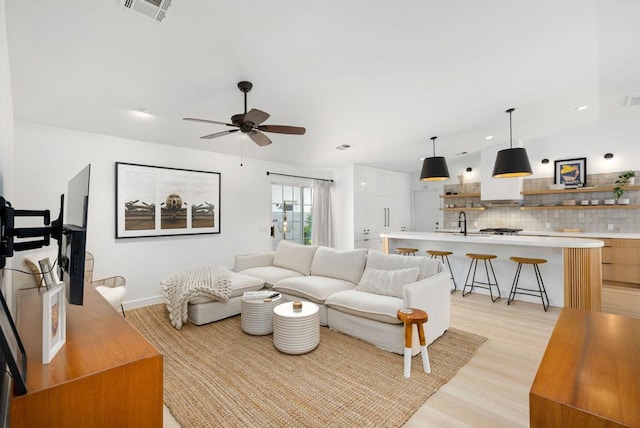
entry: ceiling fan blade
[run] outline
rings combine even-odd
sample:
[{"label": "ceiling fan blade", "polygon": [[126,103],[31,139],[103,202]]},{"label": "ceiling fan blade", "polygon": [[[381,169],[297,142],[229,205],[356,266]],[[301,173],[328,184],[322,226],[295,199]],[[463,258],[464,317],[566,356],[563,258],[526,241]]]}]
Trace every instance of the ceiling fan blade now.
[{"label": "ceiling fan blade", "polygon": [[239,131],[239,129],[233,129],[231,130],[227,130],[215,133],[200,137],[202,139],[211,139],[225,135]]},{"label": "ceiling fan blade", "polygon": [[272,142],[266,135],[259,131],[251,131],[248,135],[257,145],[261,146],[265,146],[271,144]]},{"label": "ceiling fan blade", "polygon": [[307,130],[303,127],[285,126],[279,125],[261,125],[257,127],[259,131],[278,133],[285,134],[304,135]]},{"label": "ceiling fan blade", "polygon": [[183,120],[201,122],[206,123],[210,123],[223,125],[230,126],[237,126],[235,125],[224,122],[210,120],[194,118],[183,118]]},{"label": "ceiling fan blade", "polygon": [[259,125],[265,121],[271,116],[267,113],[256,109],[252,109],[244,115],[244,121],[251,122],[255,125]]}]

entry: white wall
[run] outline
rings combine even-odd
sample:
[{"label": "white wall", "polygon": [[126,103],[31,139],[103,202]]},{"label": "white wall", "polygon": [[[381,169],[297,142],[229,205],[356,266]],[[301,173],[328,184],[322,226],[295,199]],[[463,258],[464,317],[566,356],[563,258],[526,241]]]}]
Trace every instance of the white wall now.
[{"label": "white wall", "polygon": [[[91,177],[87,248],[95,257],[95,279],[118,274],[126,277],[128,290],[125,301],[129,307],[152,303],[161,295],[160,280],[168,274],[191,267],[221,265],[231,268],[236,254],[271,250],[271,183],[276,178],[266,175],[266,171],[313,176],[320,178],[333,178],[330,173],[247,159],[241,168],[239,158],[208,152],[154,144],[23,122],[15,121],[15,176],[16,190],[13,205],[22,209],[50,209],[54,218],[58,213],[60,193],[66,193],[68,180],[91,162]],[[115,161],[219,172],[221,173],[221,234],[146,238],[115,239]],[[14,284],[30,280],[25,274],[14,278]]]}]

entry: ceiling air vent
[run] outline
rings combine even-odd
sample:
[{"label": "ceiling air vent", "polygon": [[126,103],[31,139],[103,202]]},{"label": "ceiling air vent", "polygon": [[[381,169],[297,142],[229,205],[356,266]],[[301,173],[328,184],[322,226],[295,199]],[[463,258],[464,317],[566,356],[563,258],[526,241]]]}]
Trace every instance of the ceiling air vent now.
[{"label": "ceiling air vent", "polygon": [[119,0],[120,6],[126,9],[128,9],[142,15],[159,23],[163,22],[166,19],[168,11],[171,5],[172,0]]},{"label": "ceiling air vent", "polygon": [[624,105],[628,107],[636,106],[640,106],[640,96],[628,96],[625,99],[625,101]]}]

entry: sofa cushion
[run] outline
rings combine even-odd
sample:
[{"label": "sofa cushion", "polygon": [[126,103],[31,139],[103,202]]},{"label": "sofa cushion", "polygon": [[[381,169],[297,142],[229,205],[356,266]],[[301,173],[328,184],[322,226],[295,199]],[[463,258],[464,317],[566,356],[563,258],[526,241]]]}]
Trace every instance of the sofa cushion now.
[{"label": "sofa cushion", "polygon": [[[228,271],[230,281],[231,291],[230,298],[240,296],[242,296],[245,291],[256,291],[262,289],[264,285],[264,281],[260,278],[238,273],[232,271]],[[189,300],[189,304],[198,304],[210,302],[215,300],[208,297],[195,297]]]},{"label": "sofa cushion", "polygon": [[355,288],[355,284],[348,281],[332,278],[317,276],[307,276],[303,277],[290,278],[282,280],[275,284],[274,290],[287,294],[304,298],[317,303],[323,304],[328,297],[334,293]]},{"label": "sofa cushion", "polygon": [[355,284],[359,282],[363,274],[367,253],[367,249],[360,249],[344,251],[339,251],[333,248],[321,246],[315,253],[311,267],[311,275],[327,277],[349,281]]},{"label": "sofa cushion", "polygon": [[309,275],[314,255],[318,247],[298,244],[290,241],[282,240],[278,244],[273,260],[273,266],[279,267],[296,271],[304,275]]},{"label": "sofa cushion", "polygon": [[401,322],[397,317],[397,311],[404,307],[404,300],[400,298],[371,293],[360,291],[354,289],[335,293],[329,296],[325,301],[325,305],[342,312],[369,319],[390,324],[400,324]]},{"label": "sofa cushion", "polygon": [[359,283],[355,289],[359,291],[367,292],[403,298],[403,286],[409,284],[416,282],[419,272],[419,267],[412,267],[412,268],[389,270],[369,268],[365,270]]},{"label": "sofa cushion", "polygon": [[370,250],[366,262],[366,268],[393,270],[414,267],[419,267],[418,281],[434,275],[440,272],[440,261],[436,259],[431,259],[427,257],[415,256],[404,256],[392,254],[388,254],[378,251]]},{"label": "sofa cushion", "polygon": [[300,273],[292,270],[274,266],[268,266],[264,267],[257,267],[243,270],[237,273],[258,278],[264,282],[266,287],[270,288],[280,280],[288,278],[301,276]]}]

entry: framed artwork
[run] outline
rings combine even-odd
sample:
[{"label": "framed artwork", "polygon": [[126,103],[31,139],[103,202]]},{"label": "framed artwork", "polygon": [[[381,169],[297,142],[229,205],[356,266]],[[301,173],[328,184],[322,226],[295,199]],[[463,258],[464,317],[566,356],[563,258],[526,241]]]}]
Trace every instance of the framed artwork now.
[{"label": "framed artwork", "polygon": [[47,289],[50,289],[58,283],[53,276],[53,269],[50,262],[50,260],[48,257],[38,261],[40,268],[41,272]]},{"label": "framed artwork", "polygon": [[124,238],[197,234],[215,234],[220,233],[221,174],[216,172],[200,171],[116,162],[116,238]]},{"label": "framed artwork", "polygon": [[48,364],[66,342],[66,310],[64,294],[64,284],[58,284],[43,294],[43,329],[42,331],[43,339],[42,364]]},{"label": "framed artwork", "polygon": [[27,394],[26,384],[27,356],[10,312],[2,293],[0,291],[0,299],[2,308],[0,310],[0,349],[2,354],[0,359],[3,364],[2,367],[6,364],[13,379],[15,393],[18,395]]},{"label": "framed artwork", "polygon": [[586,158],[575,158],[577,159],[555,160],[554,179],[554,184],[563,184],[568,188],[586,187],[587,173],[587,162]]}]

